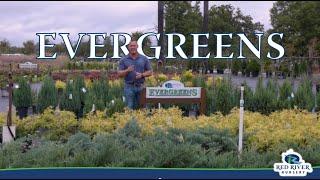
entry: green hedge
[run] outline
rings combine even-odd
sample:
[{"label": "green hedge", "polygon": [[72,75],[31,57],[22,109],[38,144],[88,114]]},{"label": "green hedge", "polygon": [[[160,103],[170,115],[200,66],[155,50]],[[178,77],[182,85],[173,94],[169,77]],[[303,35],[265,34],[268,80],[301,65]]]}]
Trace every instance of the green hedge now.
[{"label": "green hedge", "polygon": [[[128,122],[124,128],[113,134],[97,134],[92,139],[89,135],[79,132],[69,137],[66,142],[50,141],[36,137],[25,137],[4,145],[0,147],[0,168],[26,168],[49,167],[138,167],[173,168],[272,168],[274,163],[281,161],[280,155],[289,148],[293,148],[300,153],[304,157],[305,161],[309,162],[314,166],[319,165],[320,161],[320,145],[316,144],[308,147],[302,147],[292,144],[284,144],[271,151],[263,152],[259,152],[255,149],[244,149],[241,158],[241,162],[238,161],[237,150],[237,137],[231,136],[228,131],[209,128],[202,128],[192,131],[188,131],[176,129],[171,129],[166,133],[159,129],[153,135],[145,136],[141,136],[141,130],[135,119]],[[30,146],[26,142],[31,142]]]},{"label": "green hedge", "polygon": [[[263,83],[263,78],[259,77],[254,92],[247,84],[245,80],[243,83],[245,87],[244,96],[245,101],[244,106],[245,110],[247,110],[255,112],[259,112],[266,115],[270,114],[272,112],[283,109],[289,109],[294,108],[305,109],[309,111],[319,111],[320,108],[315,108],[315,101],[317,101],[317,106],[320,107],[320,96],[318,92],[317,96],[315,100],[315,95],[312,91],[312,83],[305,75],[299,83],[297,90],[294,90],[292,85],[289,79],[286,79],[282,85],[280,86],[276,78],[268,79],[266,84]],[[231,79],[223,79],[221,83],[217,83],[211,87],[206,87],[206,102],[207,106],[206,111],[207,111],[206,115],[219,111],[224,114],[228,114],[232,108],[239,107],[240,95],[240,88],[231,83]]]}]

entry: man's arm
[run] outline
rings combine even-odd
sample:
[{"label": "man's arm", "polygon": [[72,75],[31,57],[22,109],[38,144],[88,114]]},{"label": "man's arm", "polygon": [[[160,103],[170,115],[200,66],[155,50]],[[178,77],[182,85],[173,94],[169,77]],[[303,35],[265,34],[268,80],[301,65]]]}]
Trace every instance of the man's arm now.
[{"label": "man's arm", "polygon": [[142,73],[137,73],[136,79],[139,79],[144,77],[148,77],[152,75],[153,73],[150,61],[147,59],[146,58],[145,68],[144,66],[145,71]]},{"label": "man's arm", "polygon": [[143,78],[144,77],[147,77],[152,76],[153,72],[152,70],[149,70],[142,73]]},{"label": "man's arm", "polygon": [[119,71],[117,73],[119,77],[124,77],[130,72],[134,70],[134,66],[133,65],[128,67],[128,68],[125,69],[125,66],[124,61],[122,58],[119,63]]},{"label": "man's arm", "polygon": [[120,70],[117,72],[119,77],[125,77],[128,73],[127,69],[125,70]]},{"label": "man's arm", "polygon": [[153,74],[152,71],[152,67],[150,62],[151,61],[146,58],[145,70],[146,71],[142,73],[143,78],[144,77],[148,77],[152,75]]},{"label": "man's arm", "polygon": [[142,73],[136,72],[136,79],[139,79],[144,77],[148,77],[152,75],[153,73],[153,71],[151,70],[147,70],[149,71],[146,71]]},{"label": "man's arm", "polygon": [[128,68],[124,70],[120,70],[117,72],[119,77],[125,77],[129,72],[133,70],[133,66],[132,66],[128,67]]}]

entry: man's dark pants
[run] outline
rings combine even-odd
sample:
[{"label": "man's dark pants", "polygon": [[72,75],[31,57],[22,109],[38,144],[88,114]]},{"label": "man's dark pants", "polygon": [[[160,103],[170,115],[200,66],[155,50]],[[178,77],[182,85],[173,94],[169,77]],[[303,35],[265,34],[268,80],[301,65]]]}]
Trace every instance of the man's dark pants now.
[{"label": "man's dark pants", "polygon": [[131,109],[137,109],[139,108],[139,104],[141,93],[143,89],[143,85],[125,84],[124,90],[125,100],[127,107]]}]

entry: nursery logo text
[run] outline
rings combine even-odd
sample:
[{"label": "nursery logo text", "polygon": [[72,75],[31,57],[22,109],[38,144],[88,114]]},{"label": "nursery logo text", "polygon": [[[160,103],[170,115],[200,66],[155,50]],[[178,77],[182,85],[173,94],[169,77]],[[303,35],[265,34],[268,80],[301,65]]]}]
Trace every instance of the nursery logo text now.
[{"label": "nursery logo text", "polygon": [[299,153],[295,152],[291,149],[289,149],[289,150],[283,153],[282,154],[282,163],[275,163],[274,166],[274,171],[279,173],[280,176],[291,176],[289,177],[297,176],[301,177],[302,176],[306,176],[308,172],[309,173],[312,173],[313,171],[312,167],[310,163],[305,163],[305,162],[302,158],[302,157]]}]

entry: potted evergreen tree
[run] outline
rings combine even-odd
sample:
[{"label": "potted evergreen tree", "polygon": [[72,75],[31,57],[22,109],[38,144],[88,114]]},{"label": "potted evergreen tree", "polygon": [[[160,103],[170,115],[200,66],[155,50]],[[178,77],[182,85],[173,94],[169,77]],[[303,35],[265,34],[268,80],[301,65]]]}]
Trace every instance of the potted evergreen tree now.
[{"label": "potted evergreen tree", "polygon": [[234,60],[233,59],[232,64],[231,70],[233,75],[237,76],[239,74],[237,73],[241,71],[241,60]]},{"label": "potted evergreen tree", "polygon": [[272,64],[271,60],[267,59],[269,60],[265,60],[264,65],[264,70],[266,74],[266,77],[271,77],[272,75]]},{"label": "potted evergreen tree", "polygon": [[83,115],[84,103],[87,90],[86,90],[84,81],[83,77],[82,77],[79,76],[75,78],[75,80],[69,79],[66,86],[65,90],[64,90],[60,104],[61,109],[65,110],[72,111],[76,114],[77,118],[78,119],[82,117],[83,117]]},{"label": "potted evergreen tree", "polygon": [[55,87],[55,83],[53,79],[49,76],[46,76],[44,80],[38,96],[38,100],[39,112],[43,112],[47,107],[51,106],[54,108],[56,107],[57,103],[57,91]]},{"label": "potted evergreen tree", "polygon": [[220,74],[224,74],[224,71],[227,65],[225,61],[224,60],[220,60],[216,62],[218,63],[216,65],[217,71],[217,73]]},{"label": "potted evergreen tree", "polygon": [[13,103],[17,110],[19,118],[21,119],[25,117],[27,117],[28,112],[28,108],[32,105],[32,95],[31,88],[27,81],[23,78],[20,78],[18,81],[18,87],[14,89],[13,94]]},{"label": "potted evergreen tree", "polygon": [[289,75],[289,68],[287,63],[286,62],[282,62],[280,65],[280,69],[283,80],[284,79]]},{"label": "potted evergreen tree", "polygon": [[246,71],[246,75],[249,76],[250,76],[250,72],[252,76],[253,77],[257,77],[259,75],[260,69],[260,64],[256,61],[258,60],[249,60],[248,65]]},{"label": "potted evergreen tree", "polygon": [[103,77],[98,80],[95,80],[93,83],[91,88],[89,90],[88,88],[88,93],[85,99],[85,105],[84,112],[87,113],[91,111],[94,103],[96,109],[101,111],[105,109],[106,108],[106,104],[108,100],[108,90],[107,81]]}]

